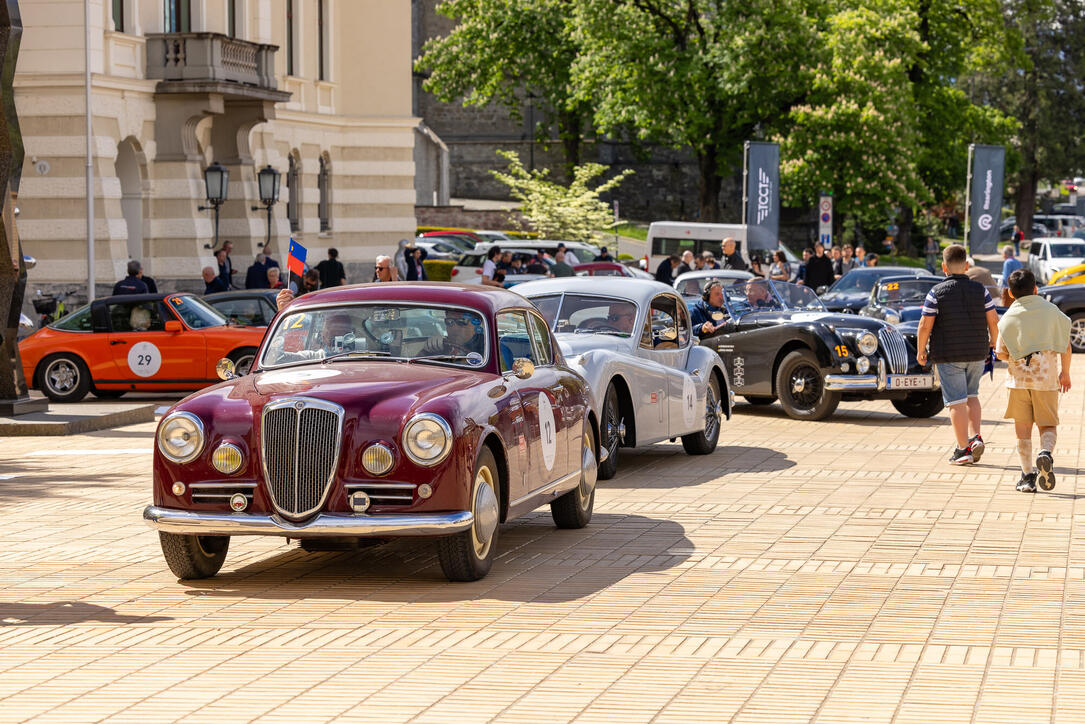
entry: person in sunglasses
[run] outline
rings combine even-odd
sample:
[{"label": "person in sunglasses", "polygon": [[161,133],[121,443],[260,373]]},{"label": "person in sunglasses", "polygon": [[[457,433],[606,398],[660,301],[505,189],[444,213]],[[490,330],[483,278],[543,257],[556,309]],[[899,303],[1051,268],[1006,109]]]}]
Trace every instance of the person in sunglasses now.
[{"label": "person in sunglasses", "polygon": [[482,331],[481,318],[476,314],[470,312],[457,310],[447,310],[444,317],[445,329],[445,336],[437,335],[430,339],[423,348],[421,354],[425,356],[432,355],[454,355],[483,354],[484,341]]}]

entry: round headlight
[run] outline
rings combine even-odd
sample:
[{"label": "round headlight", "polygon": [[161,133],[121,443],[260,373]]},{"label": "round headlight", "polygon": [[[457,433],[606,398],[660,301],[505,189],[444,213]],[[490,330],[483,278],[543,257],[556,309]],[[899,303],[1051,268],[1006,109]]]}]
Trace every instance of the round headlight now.
[{"label": "round headlight", "polygon": [[865,357],[859,357],[856,361],[856,369],[859,374],[865,374],[870,368],[870,363],[869,358]]},{"label": "round headlight", "polygon": [[366,471],[375,476],[380,476],[384,475],[390,471],[393,465],[394,459],[392,451],[385,445],[378,443],[370,446],[364,451],[362,458],[362,465]]},{"label": "round headlight", "polygon": [[870,332],[865,332],[856,338],[857,347],[862,355],[871,355],[877,352],[878,346],[878,341],[876,336]]},{"label": "round headlight", "polygon": [[409,458],[419,465],[429,466],[437,464],[445,458],[451,450],[452,436],[451,428],[444,419],[434,414],[424,413],[412,419],[405,427],[403,437],[403,447]]},{"label": "round headlight", "polygon": [[242,465],[243,461],[243,454],[240,448],[232,443],[224,442],[217,447],[213,453],[212,458],[212,464],[219,472],[229,475],[238,471]]},{"label": "round headlight", "polygon": [[885,317],[885,321],[890,324],[895,325],[900,323],[901,319],[899,315],[892,313],[887,313]]},{"label": "round headlight", "polygon": [[176,463],[186,463],[196,458],[203,449],[205,439],[203,424],[197,416],[188,412],[178,412],[170,415],[162,423],[159,428],[157,441],[159,450],[166,458]]}]

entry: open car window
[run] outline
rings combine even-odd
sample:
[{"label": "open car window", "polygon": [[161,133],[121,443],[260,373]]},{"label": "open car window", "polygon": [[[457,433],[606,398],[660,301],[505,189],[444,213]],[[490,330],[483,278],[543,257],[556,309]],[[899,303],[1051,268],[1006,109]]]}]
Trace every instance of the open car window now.
[{"label": "open car window", "polygon": [[165,331],[164,323],[158,300],[151,301],[114,303],[109,305],[109,314],[112,332],[119,333],[157,331]]}]

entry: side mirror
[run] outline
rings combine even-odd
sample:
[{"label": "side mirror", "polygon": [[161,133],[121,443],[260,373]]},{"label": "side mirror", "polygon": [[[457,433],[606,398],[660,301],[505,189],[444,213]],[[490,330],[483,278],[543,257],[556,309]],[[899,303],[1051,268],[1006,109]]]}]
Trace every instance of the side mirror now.
[{"label": "side mirror", "polygon": [[815,291],[815,293],[819,296],[823,294],[827,291],[828,291],[828,286],[826,285],[822,285],[818,287],[817,287]]},{"label": "side mirror", "polygon": [[166,321],[164,327],[165,331],[170,332],[181,332],[183,329],[182,324],[178,321],[172,320],[170,321]]},{"label": "side mirror", "polygon": [[237,376],[235,372],[235,366],[233,361],[227,358],[221,358],[216,366],[216,375],[222,380],[228,380]]},{"label": "side mirror", "polygon": [[516,358],[513,363],[512,370],[516,377],[520,379],[528,379],[534,374],[535,367],[532,361],[526,358]]}]

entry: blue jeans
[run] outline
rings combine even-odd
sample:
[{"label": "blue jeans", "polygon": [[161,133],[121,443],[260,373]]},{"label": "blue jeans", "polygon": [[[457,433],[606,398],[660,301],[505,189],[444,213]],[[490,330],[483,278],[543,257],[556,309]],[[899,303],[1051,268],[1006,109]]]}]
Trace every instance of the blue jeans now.
[{"label": "blue jeans", "polygon": [[969,398],[978,397],[979,385],[985,364],[983,360],[978,361],[937,363],[935,365],[939,376],[942,394],[944,402],[947,407],[966,402]]}]

